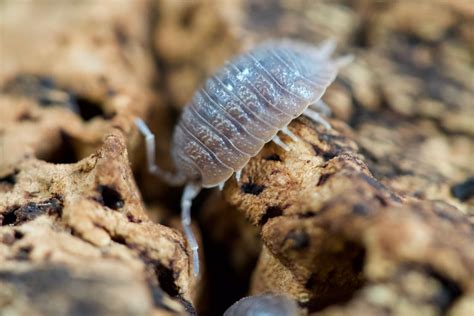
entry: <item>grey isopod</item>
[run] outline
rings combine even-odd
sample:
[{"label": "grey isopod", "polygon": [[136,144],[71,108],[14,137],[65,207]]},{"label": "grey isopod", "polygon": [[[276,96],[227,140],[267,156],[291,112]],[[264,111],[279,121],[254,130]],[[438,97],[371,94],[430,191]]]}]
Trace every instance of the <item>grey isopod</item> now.
[{"label": "grey isopod", "polygon": [[273,294],[262,294],[245,297],[236,302],[225,311],[224,316],[266,316],[270,315],[275,316],[296,316],[300,315],[296,302],[292,299],[283,295]]},{"label": "grey isopod", "polygon": [[335,42],[330,40],[317,47],[294,40],[280,40],[265,43],[229,61],[215,74],[207,79],[203,87],[196,92],[190,102],[184,109],[173,133],[171,152],[176,169],[174,174],[160,169],[155,163],[155,151],[154,136],[143,121],[137,117],[135,122],[146,139],[148,170],[171,185],[186,185],[181,200],[181,213],[183,228],[188,242],[193,252],[194,275],[199,274],[198,246],[190,227],[190,211],[192,199],[204,188],[221,187],[235,173],[238,181],[241,170],[250,159],[258,153],[265,143],[272,141],[288,151],[289,147],[278,138],[277,133],[281,131],[296,140],[296,136],[290,132],[287,126],[292,120],[303,114],[329,128],[329,124],[318,113],[329,114],[330,110],[320,99],[326,89],[334,80],[340,67],[350,62],[351,56],[330,59],[335,47]]}]

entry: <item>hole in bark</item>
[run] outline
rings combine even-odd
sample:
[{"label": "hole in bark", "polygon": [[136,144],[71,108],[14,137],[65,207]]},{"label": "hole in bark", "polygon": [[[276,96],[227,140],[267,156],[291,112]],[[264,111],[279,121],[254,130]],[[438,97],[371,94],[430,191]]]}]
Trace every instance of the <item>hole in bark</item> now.
[{"label": "hole in bark", "polygon": [[360,251],[356,252],[355,255],[352,260],[352,269],[355,275],[362,273],[363,267],[365,262],[365,258],[366,254],[365,249],[361,248]]},{"label": "hole in bark", "polygon": [[369,33],[369,29],[364,23],[364,26],[358,28],[355,32],[353,39],[353,44],[358,47],[364,48],[368,48],[369,46],[369,40],[370,38]]},{"label": "hole in bark", "polygon": [[75,102],[79,111],[81,117],[84,121],[88,121],[96,117],[100,116],[105,118],[105,113],[102,108],[100,104],[91,100],[87,98],[81,97],[75,97]]},{"label": "hole in bark", "polygon": [[263,185],[259,185],[254,183],[248,182],[250,183],[245,183],[241,185],[241,189],[243,193],[250,194],[258,196],[265,188]]},{"label": "hole in bark", "polygon": [[119,235],[113,235],[112,237],[111,235],[111,240],[115,242],[123,245],[127,245],[126,240],[124,237],[125,236]]},{"label": "hole in bark", "polygon": [[14,172],[5,176],[0,178],[0,183],[3,183],[9,185],[15,185],[16,181],[16,176],[18,173],[18,171],[14,171]]},{"label": "hole in bark", "polygon": [[64,132],[62,130],[60,133],[60,142],[55,149],[50,152],[46,153],[38,153],[37,158],[45,161],[50,163],[59,164],[67,164],[76,163],[78,160],[75,154],[74,147],[72,143],[72,138]]},{"label": "hole in bark", "polygon": [[316,145],[312,143],[310,144],[312,148],[315,153],[316,156],[320,156],[323,152],[323,150]]},{"label": "hole in bark", "polygon": [[323,159],[326,161],[328,161],[337,156],[342,152],[337,150],[336,151],[332,151],[324,152],[322,155]]},{"label": "hole in bark", "polygon": [[[323,161],[328,161],[342,154],[347,150],[335,144],[332,144],[330,148],[326,150],[321,149],[318,145],[314,144],[311,144],[312,148],[315,153],[316,156],[320,156],[325,160]],[[320,139],[328,140],[329,139],[336,138],[336,137],[328,135],[325,136],[327,137],[320,136]]]},{"label": "hole in bark", "polygon": [[5,176],[0,178],[0,191],[7,191],[12,189],[16,183],[16,176],[18,173],[18,171],[16,169],[14,172],[9,174]]},{"label": "hole in bark", "polygon": [[175,283],[173,272],[172,270],[158,263],[155,267],[155,272],[161,289],[165,292],[172,297],[176,297],[179,293],[179,290]]},{"label": "hole in bark", "polygon": [[279,155],[277,154],[272,154],[264,158],[265,160],[270,161],[281,161],[281,159]]},{"label": "hole in bark", "polygon": [[269,219],[280,216],[283,214],[283,210],[281,207],[275,206],[271,206],[269,207],[268,207],[264,215],[261,217],[258,224],[262,226],[267,223]]},{"label": "hole in bark", "polygon": [[10,210],[3,214],[2,225],[2,226],[11,225],[15,224],[17,220],[17,217],[14,210]]},{"label": "hole in bark", "polygon": [[474,177],[469,178],[463,182],[455,185],[451,187],[451,191],[452,195],[458,199],[463,202],[468,200],[472,197],[474,197]]},{"label": "hole in bark", "polygon": [[116,210],[121,208],[124,206],[124,202],[122,198],[120,193],[113,188],[109,186],[105,185],[99,185],[97,189],[97,190],[100,194],[100,197],[98,198],[98,202],[107,207]]},{"label": "hole in bark", "polygon": [[[27,96],[36,100],[42,107],[61,106],[65,107],[79,115],[85,122],[99,116],[105,119],[111,119],[116,113],[105,113],[100,103],[83,96],[78,95],[69,89],[58,85],[53,78],[28,74],[22,74],[7,82],[2,89],[3,92],[16,95]],[[127,41],[126,34],[116,30],[118,41],[122,44]],[[36,119],[28,114],[20,116],[20,120],[32,120]]]},{"label": "hole in bark", "polygon": [[319,215],[321,212],[322,211],[316,212],[317,211],[307,210],[309,211],[305,211],[301,213],[296,214],[298,215],[296,216],[301,219],[314,217]]},{"label": "hole in bark", "polygon": [[18,240],[22,239],[24,237],[24,233],[20,232],[22,231],[16,230],[14,232],[14,238]]},{"label": "hole in bark", "polygon": [[321,175],[316,186],[320,186],[324,184],[333,174],[331,173],[326,173]]},{"label": "hole in bark", "polygon": [[380,205],[384,207],[388,206],[388,203],[385,197],[379,194],[375,194],[374,197],[380,204]]},{"label": "hole in bark", "polygon": [[62,202],[60,198],[55,197],[53,198],[39,202],[30,202],[25,205],[21,206],[16,205],[9,208],[4,214],[2,220],[2,225],[19,225],[25,222],[35,219],[35,218],[44,214],[61,214],[63,206]]}]

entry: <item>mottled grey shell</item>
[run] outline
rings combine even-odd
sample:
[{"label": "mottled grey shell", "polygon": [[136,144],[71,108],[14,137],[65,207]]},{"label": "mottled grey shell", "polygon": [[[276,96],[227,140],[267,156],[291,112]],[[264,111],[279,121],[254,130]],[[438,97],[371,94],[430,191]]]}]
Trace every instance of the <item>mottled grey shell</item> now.
[{"label": "mottled grey shell", "polygon": [[258,295],[246,297],[233,304],[224,314],[224,316],[294,316],[298,316],[299,314],[296,303],[292,300],[284,296],[268,294],[264,294],[262,295]]},{"label": "mottled grey shell", "polygon": [[225,181],[236,171],[241,170],[251,157],[255,156],[268,141],[297,117],[311,104],[318,100],[337,75],[338,65],[317,47],[295,41],[286,40],[268,42],[232,59],[213,76],[207,79],[203,87],[195,93],[191,101],[184,109],[174,131],[172,143],[172,154],[178,173],[184,174],[188,181],[193,181],[204,187],[213,187]]}]

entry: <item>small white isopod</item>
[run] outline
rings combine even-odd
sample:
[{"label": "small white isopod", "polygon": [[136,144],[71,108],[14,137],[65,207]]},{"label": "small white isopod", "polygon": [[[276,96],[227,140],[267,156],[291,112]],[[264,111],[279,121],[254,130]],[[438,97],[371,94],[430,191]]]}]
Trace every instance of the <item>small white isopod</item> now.
[{"label": "small white isopod", "polygon": [[134,121],[146,140],[147,161],[149,172],[158,176],[171,185],[186,185],[181,200],[181,211],[182,223],[187,241],[193,253],[193,272],[196,277],[199,273],[198,245],[190,227],[191,219],[190,211],[192,202],[202,188],[223,187],[224,183],[235,173],[238,182],[242,169],[252,156],[256,156],[266,142],[272,141],[286,150],[290,148],[276,135],[280,131],[295,140],[299,139],[286,127],[290,122],[302,114],[330,129],[329,123],[319,114],[330,115],[330,109],[321,99],[326,89],[334,80],[340,67],[344,66],[352,60],[351,56],[330,59],[335,47],[335,41],[329,40],[318,47],[292,40],[269,41],[229,61],[215,74],[207,79],[203,87],[196,91],[191,101],[184,109],[173,133],[171,153],[176,169],[176,174],[160,169],[155,163],[155,145],[154,136],[144,122],[138,118]]}]

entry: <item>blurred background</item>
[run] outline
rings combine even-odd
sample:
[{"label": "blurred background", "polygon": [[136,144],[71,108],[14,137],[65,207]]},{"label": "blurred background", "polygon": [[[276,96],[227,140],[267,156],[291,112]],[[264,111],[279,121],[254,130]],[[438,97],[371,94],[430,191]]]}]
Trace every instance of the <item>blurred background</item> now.
[{"label": "blurred background", "polygon": [[[229,58],[263,41],[274,38],[295,38],[314,44],[333,37],[338,41],[337,54],[352,53],[356,60],[343,70],[322,99],[333,109],[333,118],[345,123],[371,173],[384,185],[400,194],[421,199],[444,201],[458,208],[473,223],[474,212],[474,2],[469,0],[326,0],[155,0],[63,1],[49,0],[27,1],[1,0],[0,5],[0,197],[6,215],[21,163],[32,157],[54,164],[73,164],[91,155],[101,146],[105,135],[117,127],[124,135],[131,167],[150,219],[165,226],[178,228],[180,189],[170,188],[148,174],[145,166],[143,141],[132,124],[135,116],[146,118],[157,138],[159,164],[170,169],[169,142],[174,124],[195,90]],[[205,278],[197,285],[191,282],[177,290],[173,287],[164,288],[164,276],[159,281],[159,287],[183,310],[191,311],[193,305],[204,315],[219,315],[235,301],[259,288],[253,271],[261,252],[259,230],[245,220],[244,216],[224,201],[218,192],[205,192],[195,203],[195,216],[204,242]],[[17,306],[28,303],[38,316],[44,307],[29,289],[39,289],[22,279],[10,279],[0,287],[0,309],[8,307],[19,315],[26,311]],[[444,314],[451,305],[450,297],[458,295],[457,290],[445,291],[442,298],[412,303],[431,307],[426,315]],[[0,273],[18,273],[17,262],[26,260],[34,265],[46,263],[47,259],[11,258],[5,255],[4,261],[0,260]],[[172,305],[155,298],[142,313],[173,314]],[[119,297],[104,290],[105,295],[97,294],[95,314],[106,314],[111,311],[102,303]],[[309,313],[317,312],[333,303],[300,304]],[[37,287],[48,289],[53,277],[34,281]],[[69,302],[74,299],[74,287],[68,295],[48,297]],[[5,254],[15,247],[4,242]],[[396,305],[387,307],[392,312],[401,312]],[[173,271],[168,277],[175,280],[179,272]],[[82,263],[67,263],[67,269]],[[118,305],[128,303],[123,297]]]}]

